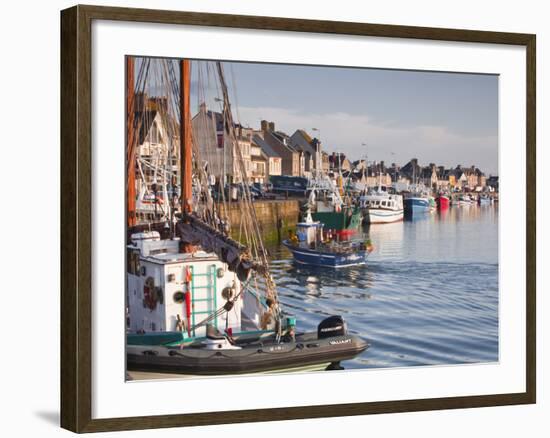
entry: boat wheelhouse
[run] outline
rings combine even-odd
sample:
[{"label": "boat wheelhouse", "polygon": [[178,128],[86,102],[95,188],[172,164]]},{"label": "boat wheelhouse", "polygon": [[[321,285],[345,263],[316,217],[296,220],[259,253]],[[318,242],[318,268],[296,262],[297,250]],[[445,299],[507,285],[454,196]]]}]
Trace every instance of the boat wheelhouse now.
[{"label": "boat wheelhouse", "polygon": [[129,313],[128,329],[130,333],[148,333],[154,335],[159,332],[185,332],[189,338],[205,336],[206,326],[198,324],[208,316],[214,313],[227,302],[237,297],[243,296],[234,302],[232,310],[216,316],[209,324],[220,330],[229,330],[234,333],[250,330],[260,330],[260,317],[267,309],[265,301],[260,300],[251,293],[241,294],[242,285],[235,272],[229,270],[227,264],[221,261],[217,255],[200,250],[192,253],[181,251],[181,241],[177,239],[160,239],[159,233],[151,231],[131,235],[131,242],[127,247],[127,298]]}]

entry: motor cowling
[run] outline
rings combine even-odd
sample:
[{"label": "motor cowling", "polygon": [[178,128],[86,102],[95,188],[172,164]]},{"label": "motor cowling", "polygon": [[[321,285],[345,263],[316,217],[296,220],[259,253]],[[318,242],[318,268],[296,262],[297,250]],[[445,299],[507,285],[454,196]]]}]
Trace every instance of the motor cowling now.
[{"label": "motor cowling", "polygon": [[347,325],[343,317],[338,315],[334,315],[327,318],[322,321],[318,326],[318,339],[322,339],[330,337],[339,336],[343,336],[347,334]]}]

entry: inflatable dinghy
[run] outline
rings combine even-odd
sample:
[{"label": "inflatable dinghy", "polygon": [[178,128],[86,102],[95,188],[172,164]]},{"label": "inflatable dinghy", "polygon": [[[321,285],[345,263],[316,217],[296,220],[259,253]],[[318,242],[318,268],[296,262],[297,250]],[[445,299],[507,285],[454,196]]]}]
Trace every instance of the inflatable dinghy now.
[{"label": "inflatable dinghy", "polygon": [[247,333],[230,336],[209,331],[206,337],[180,345],[127,345],[127,369],[133,371],[144,371],[177,374],[203,375],[238,374],[292,369],[311,365],[326,364],[328,369],[341,369],[339,365],[340,361],[352,359],[368,348],[368,343],[357,336],[348,334],[346,324],[340,316],[333,316],[326,319],[319,324],[317,332],[300,333],[290,336],[284,336],[278,341],[274,332]]}]

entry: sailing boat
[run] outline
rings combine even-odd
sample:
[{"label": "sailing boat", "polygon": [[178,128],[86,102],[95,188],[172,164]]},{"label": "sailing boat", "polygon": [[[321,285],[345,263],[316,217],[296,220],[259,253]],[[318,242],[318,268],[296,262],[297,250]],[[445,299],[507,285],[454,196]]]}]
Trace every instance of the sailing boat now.
[{"label": "sailing boat", "polygon": [[[350,359],[366,350],[369,346],[364,340],[347,332],[347,326],[342,317],[335,315],[320,321],[316,332],[298,333],[296,319],[282,311],[275,284],[269,272],[269,262],[255,215],[243,160],[238,144],[222,65],[217,61],[216,69],[223,98],[222,114],[224,134],[236,155],[243,196],[239,198],[247,244],[241,243],[229,237],[223,211],[210,197],[208,180],[212,179],[200,158],[201,148],[194,139],[190,115],[190,60],[180,61],[180,86],[170,78],[170,61],[156,59],[160,64],[159,75],[172,102],[179,102],[173,107],[179,112],[180,134],[181,197],[179,218],[168,239],[155,230],[132,231],[135,222],[131,183],[135,176],[133,162],[129,163],[128,223],[130,231],[127,253],[128,264],[127,297],[128,310],[127,367],[129,371],[150,371],[183,374],[213,374],[244,373],[312,367],[338,369],[340,361]],[[134,109],[129,105],[129,142],[135,138]],[[135,156],[135,143],[128,144],[128,160]],[[133,65],[129,64],[128,83],[133,84]],[[150,63],[143,62],[138,78],[148,77],[143,70]]]}]

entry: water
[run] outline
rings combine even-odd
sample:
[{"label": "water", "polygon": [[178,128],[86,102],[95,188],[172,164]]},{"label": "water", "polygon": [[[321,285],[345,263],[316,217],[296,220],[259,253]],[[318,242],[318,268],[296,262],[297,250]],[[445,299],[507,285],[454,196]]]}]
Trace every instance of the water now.
[{"label": "water", "polygon": [[367,265],[335,270],[294,265],[291,254],[282,246],[272,247],[272,272],[276,282],[284,311],[297,316],[299,331],[316,330],[317,324],[326,316],[340,314],[346,319],[349,331],[368,340],[371,345],[367,351],[353,360],[341,363],[346,369],[487,362],[498,361],[498,206],[471,206],[453,207],[445,212],[429,213],[418,219],[390,224],[377,224],[365,228],[375,246]]}]

